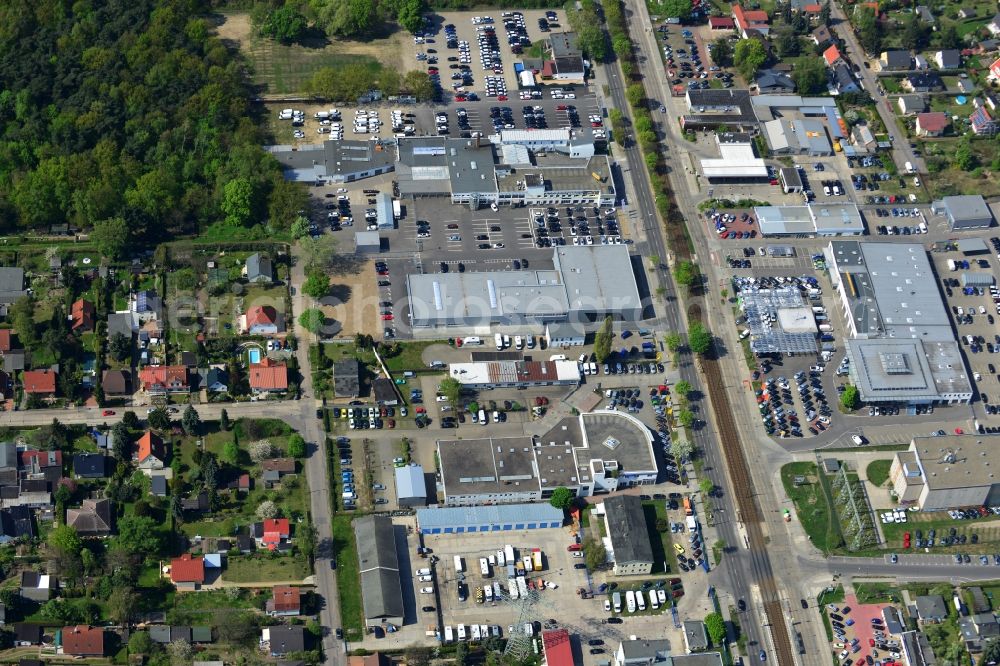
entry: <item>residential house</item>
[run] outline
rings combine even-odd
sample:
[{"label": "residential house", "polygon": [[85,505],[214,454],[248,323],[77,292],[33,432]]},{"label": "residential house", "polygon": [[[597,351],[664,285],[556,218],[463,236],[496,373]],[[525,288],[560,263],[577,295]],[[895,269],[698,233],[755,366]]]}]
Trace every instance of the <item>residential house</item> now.
[{"label": "residential house", "polygon": [[206,491],[203,490],[196,495],[182,499],[181,503],[183,511],[201,513],[206,511],[210,508],[209,505],[208,495]]},{"label": "residential house", "polygon": [[976,12],[975,8],[971,7],[962,7],[957,13],[959,19],[966,20],[971,19],[976,17]]},{"label": "residential house", "polygon": [[147,430],[139,439],[136,444],[136,450],[134,458],[139,468],[144,471],[147,475],[153,470],[161,470],[165,468],[166,464],[166,448],[162,439],[152,432]]},{"label": "residential house", "polygon": [[44,479],[21,479],[19,483],[0,487],[0,499],[5,508],[23,507],[30,508],[38,508],[51,507],[52,501],[48,482]]},{"label": "residential house", "polygon": [[109,342],[119,335],[131,340],[138,330],[138,324],[137,317],[131,312],[116,312],[108,315],[107,322],[107,338]]},{"label": "residential house", "polygon": [[821,11],[821,4],[816,2],[813,0],[790,0],[791,8],[794,13],[800,13],[805,15],[810,18],[810,20],[817,18]]},{"label": "residential house", "polygon": [[205,574],[204,557],[200,555],[194,555],[186,553],[181,556],[171,560],[171,569],[170,573],[172,582],[180,589],[193,590],[205,582]]},{"label": "residential house", "polygon": [[917,70],[925,70],[929,69],[929,65],[927,59],[923,55],[915,54],[913,61],[913,68]]},{"label": "residential house", "polygon": [[105,656],[104,635],[104,628],[82,625],[65,627],[61,631],[63,654],[78,657],[101,657]]},{"label": "residential house", "polygon": [[105,370],[102,379],[102,388],[106,398],[121,398],[131,396],[133,391],[131,370]]},{"label": "residential house", "polygon": [[266,336],[275,335],[280,332],[284,332],[284,327],[279,314],[273,306],[265,305],[261,306],[259,305],[250,308],[243,317],[243,331],[248,334],[253,335],[264,335]]},{"label": "residential house", "polygon": [[295,473],[296,469],[294,459],[285,457],[287,458],[281,458],[265,460],[261,464],[264,482],[271,484],[279,482],[284,475]]},{"label": "residential house", "polygon": [[270,550],[275,550],[280,544],[287,543],[290,538],[290,523],[288,518],[266,519],[253,525],[254,535],[259,546],[266,547]]},{"label": "residential house", "polygon": [[6,315],[6,307],[12,304],[27,293],[24,287],[24,272],[22,268],[16,267],[0,267],[0,305],[5,306],[1,309]]},{"label": "residential house", "polygon": [[285,364],[265,358],[259,363],[251,364],[248,377],[250,389],[256,394],[281,393],[288,391],[288,381],[287,368]]},{"label": "residential house", "polygon": [[228,373],[224,368],[218,367],[210,367],[205,376],[205,387],[209,392],[222,393],[228,392]]},{"label": "residential house", "polygon": [[8,442],[0,442],[0,472],[5,472],[16,471],[18,467],[18,453],[14,442],[6,441]]},{"label": "residential house", "polygon": [[256,541],[253,535],[249,534],[241,534],[236,536],[236,541],[235,545],[237,550],[242,554],[251,554],[256,548]]},{"label": "residential house", "polygon": [[27,367],[28,363],[29,355],[27,351],[22,349],[15,349],[3,354],[3,372],[12,373],[23,370]]},{"label": "residential house", "polygon": [[902,82],[902,87],[909,92],[940,92],[946,90],[942,78],[935,72],[923,72],[916,74],[911,74],[905,77]]},{"label": "residential house", "polygon": [[275,586],[272,590],[272,599],[268,600],[266,606],[266,612],[273,616],[299,616],[301,611],[301,592],[300,588],[292,586]]},{"label": "residential house", "polygon": [[926,137],[935,137],[942,136],[950,123],[947,114],[943,112],[925,112],[917,115],[915,125],[916,135]]},{"label": "residential house", "polygon": [[249,256],[246,261],[243,268],[243,275],[249,283],[270,283],[273,279],[273,269],[271,260],[268,255],[260,253],[256,253]]},{"label": "residential house", "polygon": [[74,455],[73,462],[73,472],[75,477],[88,479],[103,478],[106,476],[106,467],[107,457],[102,453],[80,453]]},{"label": "residential house", "polygon": [[970,653],[981,653],[985,643],[1000,636],[1000,625],[992,612],[982,612],[958,618],[958,624],[962,639]]},{"label": "residential house", "polygon": [[915,9],[915,13],[921,21],[930,25],[934,25],[936,23],[936,19],[930,9],[930,8],[925,5],[918,5]]},{"label": "residential house", "polygon": [[164,334],[160,319],[151,318],[141,324],[138,330],[138,336],[139,340],[142,345],[158,345]]},{"label": "residential house", "polygon": [[868,125],[858,124],[853,127],[850,134],[852,143],[861,150],[867,152],[875,149],[877,143],[873,133]]},{"label": "residential house", "polygon": [[711,30],[731,31],[735,29],[735,23],[732,17],[709,17],[709,25]]},{"label": "residential house", "polygon": [[342,398],[357,398],[360,393],[360,363],[355,359],[352,358],[334,361],[333,365],[333,374],[334,392],[337,397]]},{"label": "residential house", "polygon": [[963,78],[959,77],[956,82],[956,86],[959,92],[967,95],[973,93],[976,88],[976,83],[972,80],[968,78]]},{"label": "residential house", "polygon": [[930,623],[935,624],[942,622],[947,618],[948,614],[946,603],[941,595],[922,595],[916,597],[915,601],[918,617],[921,623],[926,624]]},{"label": "residential house", "polygon": [[58,590],[58,581],[56,577],[32,571],[22,571],[21,575],[20,592],[20,596],[27,599],[39,602],[44,602],[52,598],[54,592]]},{"label": "residential house", "polygon": [[26,394],[46,397],[54,396],[56,392],[56,386],[57,372],[51,369],[24,371],[22,375],[22,383],[23,389]]},{"label": "residential house", "polygon": [[913,115],[924,112],[927,107],[927,99],[925,95],[919,94],[899,95],[897,102],[900,112],[904,115]]},{"label": "residential house", "polygon": [[962,59],[961,51],[957,49],[938,50],[933,57],[939,69],[947,70],[954,69],[958,69],[961,67]]},{"label": "residential house", "polygon": [[903,71],[911,69],[912,65],[912,58],[910,52],[903,50],[889,50],[881,53],[879,60],[882,71]]},{"label": "residential house", "polygon": [[838,63],[843,61],[841,53],[836,45],[832,45],[823,51],[823,57],[828,67],[833,68]]},{"label": "residential house", "polygon": [[168,485],[166,477],[161,474],[150,474],[150,493],[156,497],[166,497],[168,494]]},{"label": "residential house", "polygon": [[989,31],[992,36],[996,37],[1000,36],[1000,14],[996,14],[984,27]]},{"label": "residential house", "polygon": [[260,642],[262,648],[267,650],[272,657],[280,657],[292,653],[305,651],[305,634],[302,626],[292,626],[278,625],[263,628]]},{"label": "residential house", "polygon": [[51,483],[56,483],[62,478],[63,456],[62,451],[57,450],[45,451],[38,451],[30,450],[20,452],[19,456],[22,476],[29,479],[44,479]]},{"label": "residential house", "polygon": [[386,378],[376,378],[373,383],[373,391],[376,403],[381,406],[395,406],[399,404],[399,396],[393,380]]},{"label": "residential house", "polygon": [[736,29],[742,38],[749,38],[751,32],[755,31],[764,36],[768,35],[770,28],[770,24],[767,12],[762,10],[745,10],[738,4],[732,4],[732,16]]},{"label": "residential house", "polygon": [[966,589],[970,596],[970,607],[972,614],[984,613],[992,610],[992,603],[986,596],[981,586],[972,586]]},{"label": "residential house", "polygon": [[42,625],[38,624],[20,623],[14,624],[14,645],[22,647],[36,645],[40,645],[42,638]]},{"label": "residential house", "polygon": [[759,71],[756,78],[756,84],[760,93],[776,94],[779,93],[795,93],[795,85],[792,79],[786,74],[768,69]]},{"label": "residential house", "polygon": [[701,620],[687,620],[683,622],[683,627],[685,647],[688,653],[704,651],[709,647],[709,642],[705,625]]},{"label": "residential house", "polygon": [[15,383],[12,375],[0,369],[0,399],[4,400],[8,400],[13,398],[15,394]]},{"label": "residential house", "polygon": [[5,354],[13,349],[15,345],[14,338],[14,331],[8,328],[6,329],[0,329],[0,354]]},{"label": "residential house", "polygon": [[985,106],[977,108],[970,116],[969,119],[971,127],[974,133],[979,136],[995,136],[1000,130],[1000,124],[989,112]]},{"label": "residential house", "polygon": [[821,25],[815,29],[810,33],[810,37],[814,44],[818,46],[822,46],[833,41],[833,37],[829,29],[826,25]]},{"label": "residential house", "polygon": [[75,528],[80,537],[108,537],[112,531],[112,523],[111,504],[108,499],[84,499],[80,508],[66,509],[66,524]]},{"label": "residential house", "polygon": [[80,299],[72,303],[70,313],[71,327],[74,332],[89,332],[94,330],[96,318],[96,312],[95,305],[91,302],[84,299]]},{"label": "residential house", "polygon": [[33,519],[33,512],[29,507],[21,505],[0,509],[0,545],[16,541],[33,539],[36,535]]},{"label": "residential house", "polygon": [[841,60],[834,65],[833,70],[833,79],[836,90],[841,94],[859,92],[860,88],[845,61]]},{"label": "residential house", "polygon": [[139,324],[144,324],[151,320],[158,320],[162,319],[162,312],[163,304],[162,300],[154,290],[144,290],[136,293],[132,298],[129,309],[137,315]]},{"label": "residential house", "polygon": [[140,388],[151,395],[165,395],[169,393],[185,393],[190,391],[187,367],[182,366],[148,366],[139,371]]},{"label": "residential house", "polygon": [[193,626],[191,629],[192,636],[191,637],[192,643],[197,644],[204,644],[211,643],[214,641],[212,633],[212,626],[203,625],[201,626]]}]

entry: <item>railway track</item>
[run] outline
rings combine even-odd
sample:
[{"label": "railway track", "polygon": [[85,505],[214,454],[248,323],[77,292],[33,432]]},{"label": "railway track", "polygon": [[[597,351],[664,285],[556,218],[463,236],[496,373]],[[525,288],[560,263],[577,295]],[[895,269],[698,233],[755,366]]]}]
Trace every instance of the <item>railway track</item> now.
[{"label": "railway track", "polygon": [[[766,549],[766,544],[762,529],[762,515],[756,499],[746,457],[744,453],[728,396],[725,391],[718,391],[711,394],[711,403],[720,441],[742,522],[745,527],[752,565],[759,574],[758,578],[767,624],[769,625],[777,664],[794,665],[794,655],[775,580]],[[701,363],[706,379],[706,385],[712,387],[724,386],[721,369],[717,360],[709,359]]]}]

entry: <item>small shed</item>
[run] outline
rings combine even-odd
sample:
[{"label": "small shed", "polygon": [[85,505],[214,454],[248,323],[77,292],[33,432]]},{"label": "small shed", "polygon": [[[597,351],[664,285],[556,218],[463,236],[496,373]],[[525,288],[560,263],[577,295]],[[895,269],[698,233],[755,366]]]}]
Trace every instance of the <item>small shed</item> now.
[{"label": "small shed", "polygon": [[823,465],[824,471],[828,474],[832,474],[836,473],[840,471],[840,464],[838,460],[834,458],[827,458],[823,460]]},{"label": "small shed", "polygon": [[377,231],[359,231],[355,233],[356,252],[360,254],[376,254],[381,252],[381,237]]},{"label": "small shed", "polygon": [[410,465],[395,468],[395,480],[398,506],[427,506],[427,491],[423,467],[419,465]]}]

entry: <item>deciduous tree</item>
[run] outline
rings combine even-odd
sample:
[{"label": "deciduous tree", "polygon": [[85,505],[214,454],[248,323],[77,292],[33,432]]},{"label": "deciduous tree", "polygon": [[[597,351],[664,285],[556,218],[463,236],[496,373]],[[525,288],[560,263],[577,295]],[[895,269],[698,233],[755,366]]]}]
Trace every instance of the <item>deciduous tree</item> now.
[{"label": "deciduous tree", "polygon": [[712,343],[712,336],[709,330],[703,325],[699,323],[694,323],[689,327],[688,334],[688,343],[692,352],[704,356],[711,349]]},{"label": "deciduous tree", "polygon": [[576,499],[576,493],[567,487],[558,487],[554,489],[550,498],[550,504],[555,508],[564,510],[570,508]]},{"label": "deciduous tree", "polygon": [[767,57],[763,44],[758,39],[744,39],[737,42],[734,51],[733,61],[743,77],[748,81],[753,79],[757,72],[763,65],[766,61]]}]

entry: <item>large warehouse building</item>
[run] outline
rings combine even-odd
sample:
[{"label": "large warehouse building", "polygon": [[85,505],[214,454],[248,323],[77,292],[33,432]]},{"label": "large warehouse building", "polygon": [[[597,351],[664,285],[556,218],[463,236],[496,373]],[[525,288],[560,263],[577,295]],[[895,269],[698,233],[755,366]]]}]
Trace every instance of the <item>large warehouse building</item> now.
[{"label": "large warehouse building", "polygon": [[556,487],[569,487],[580,497],[609,492],[632,486],[656,483],[657,467],[651,433],[641,421],[628,414],[611,411],[597,411],[563,419],[545,434],[537,437],[513,437],[452,440],[439,440],[438,455],[446,506],[463,506],[520,503],[547,499]]},{"label": "large warehouse building", "polygon": [[759,206],[754,209],[761,235],[767,237],[851,236],[864,234],[865,228],[863,217],[857,206],[853,204],[842,204],[824,203],[820,204],[773,206]]},{"label": "large warehouse building", "polygon": [[993,220],[993,215],[987,203],[981,195],[959,195],[944,197],[940,200],[932,203],[932,210],[947,217],[951,229],[957,231],[991,227]]},{"label": "large warehouse building", "polygon": [[392,144],[373,141],[331,140],[318,144],[310,144],[298,146],[278,145],[264,147],[283,167],[286,180],[298,182],[310,182],[325,181],[337,183],[347,183],[391,172],[395,167],[396,154]]},{"label": "large warehouse building", "polygon": [[404,609],[394,528],[388,516],[365,516],[355,520],[353,524],[357,546],[365,621],[367,626],[403,625]]},{"label": "large warehouse building", "polygon": [[866,402],[919,404],[942,403],[967,403],[973,398],[972,386],[928,257],[923,246],[915,243],[882,243],[834,240],[824,252],[848,327],[846,345],[852,383],[858,387],[861,399]]},{"label": "large warehouse building", "polygon": [[420,509],[416,511],[417,527],[421,534],[445,534],[559,528],[563,526],[564,516],[562,509],[557,509],[546,503],[532,503],[530,504],[512,504],[470,507],[449,507]]},{"label": "large warehouse building", "polygon": [[638,321],[642,315],[642,304],[628,251],[624,245],[566,246],[553,248],[553,270],[495,271],[437,274],[412,274],[407,277],[410,323],[415,328],[454,327],[477,329],[488,335],[493,325],[545,324],[551,322],[592,322],[609,315],[620,321]]},{"label": "large warehouse building", "polygon": [[924,511],[941,511],[959,507],[1000,505],[1000,459],[998,455],[1000,437],[974,434],[914,438],[908,450],[895,455],[890,470],[890,481],[901,505],[915,506]]}]

